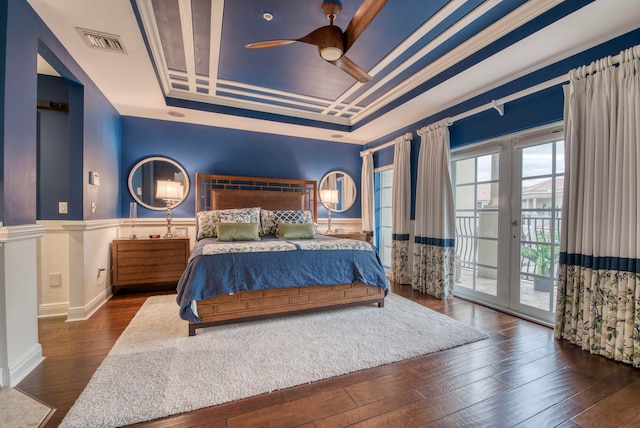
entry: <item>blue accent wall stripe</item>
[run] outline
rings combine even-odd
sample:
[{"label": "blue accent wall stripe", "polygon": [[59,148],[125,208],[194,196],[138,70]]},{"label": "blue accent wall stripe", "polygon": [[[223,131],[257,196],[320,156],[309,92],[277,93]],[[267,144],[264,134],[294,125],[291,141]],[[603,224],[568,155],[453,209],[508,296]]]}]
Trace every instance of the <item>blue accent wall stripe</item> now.
[{"label": "blue accent wall stripe", "polygon": [[444,239],[438,238],[420,237],[416,236],[414,242],[417,244],[436,246],[445,247],[455,247],[455,239]]},{"label": "blue accent wall stripe", "polygon": [[410,235],[408,234],[392,234],[392,240],[401,241],[407,241],[410,239]]},{"label": "blue accent wall stripe", "polygon": [[561,251],[559,261],[561,265],[579,266],[583,268],[598,270],[606,270],[635,273],[640,274],[640,259],[624,258],[620,257],[606,256],[599,257],[597,256],[578,254],[569,254]]}]

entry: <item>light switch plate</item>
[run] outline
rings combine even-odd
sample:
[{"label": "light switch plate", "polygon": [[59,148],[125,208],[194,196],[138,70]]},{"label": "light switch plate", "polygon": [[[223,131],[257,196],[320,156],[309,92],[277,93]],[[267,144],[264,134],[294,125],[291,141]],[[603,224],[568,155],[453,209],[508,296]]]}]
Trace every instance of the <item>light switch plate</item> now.
[{"label": "light switch plate", "polygon": [[63,201],[60,201],[59,204],[59,214],[67,214],[68,212],[68,203]]},{"label": "light switch plate", "polygon": [[97,186],[101,185],[100,184],[99,173],[94,171],[90,172],[89,173],[89,184]]}]

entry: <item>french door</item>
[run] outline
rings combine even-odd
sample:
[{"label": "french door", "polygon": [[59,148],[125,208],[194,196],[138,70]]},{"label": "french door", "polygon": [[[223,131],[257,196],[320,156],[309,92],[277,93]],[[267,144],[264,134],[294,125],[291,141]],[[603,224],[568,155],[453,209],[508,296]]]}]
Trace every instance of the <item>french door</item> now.
[{"label": "french door", "polygon": [[519,138],[512,138],[453,153],[451,167],[456,213],[455,294],[461,297],[479,302],[548,324],[553,324],[558,256],[564,167],[564,146],[561,133],[554,129]]}]

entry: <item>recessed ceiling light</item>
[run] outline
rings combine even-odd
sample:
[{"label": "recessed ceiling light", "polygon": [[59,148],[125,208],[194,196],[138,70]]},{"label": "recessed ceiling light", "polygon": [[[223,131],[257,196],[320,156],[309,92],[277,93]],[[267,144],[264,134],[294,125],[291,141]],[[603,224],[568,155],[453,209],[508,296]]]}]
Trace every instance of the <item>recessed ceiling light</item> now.
[{"label": "recessed ceiling light", "polygon": [[331,137],[334,138],[342,138],[345,136],[341,134],[332,134]]},{"label": "recessed ceiling light", "polygon": [[167,114],[174,117],[185,117],[185,114],[181,112],[175,111],[168,111]]},{"label": "recessed ceiling light", "polygon": [[271,21],[274,17],[271,13],[267,12],[266,11],[263,15],[263,19],[267,21],[267,22]]}]

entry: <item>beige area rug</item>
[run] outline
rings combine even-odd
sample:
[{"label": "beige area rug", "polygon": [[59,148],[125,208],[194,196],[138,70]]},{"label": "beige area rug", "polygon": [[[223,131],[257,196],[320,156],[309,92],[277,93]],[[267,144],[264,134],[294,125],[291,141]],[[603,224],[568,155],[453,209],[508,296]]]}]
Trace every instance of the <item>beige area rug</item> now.
[{"label": "beige area rug", "polygon": [[39,426],[47,417],[52,410],[51,408],[19,391],[9,387],[0,388],[0,427],[23,428],[34,428]]},{"label": "beige area rug", "polygon": [[486,334],[399,296],[391,294],[386,298],[384,309],[372,305],[216,327],[200,330],[196,336],[188,337],[188,323],[179,318],[175,296],[156,296],[148,299],[118,340],[62,423],[62,427],[108,427],[126,425],[219,404],[271,391],[290,387],[414,357],[487,338]]}]

